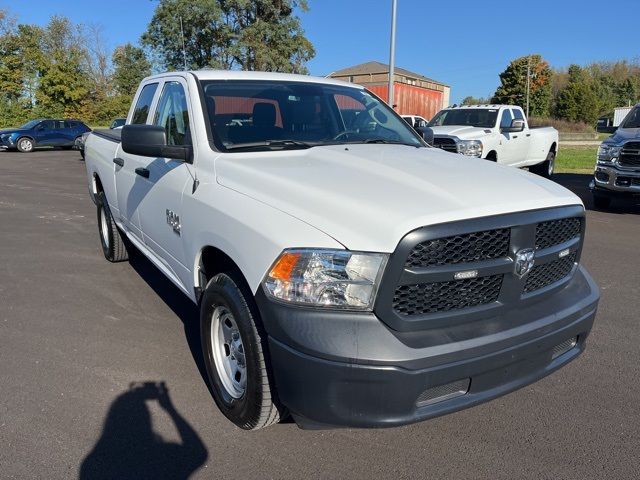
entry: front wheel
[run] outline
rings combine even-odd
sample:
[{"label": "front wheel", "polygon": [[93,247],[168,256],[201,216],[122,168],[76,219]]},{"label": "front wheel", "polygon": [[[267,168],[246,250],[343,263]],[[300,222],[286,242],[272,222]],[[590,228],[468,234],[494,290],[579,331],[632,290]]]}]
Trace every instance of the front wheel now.
[{"label": "front wheel", "polygon": [[537,174],[546,178],[551,178],[554,172],[556,154],[553,150],[549,151],[549,152],[545,161],[537,165],[530,167],[530,172]]},{"label": "front wheel", "polygon": [[32,151],[33,151],[34,145],[34,144],[33,140],[29,138],[23,137],[24,138],[19,138],[17,142],[16,143],[17,150],[23,153],[28,153]]},{"label": "front wheel", "polygon": [[209,282],[202,298],[200,318],[202,347],[206,368],[214,399],[222,413],[238,427],[248,430],[254,430],[266,427],[279,422],[285,412],[276,399],[275,390],[268,373],[268,360],[266,356],[266,335],[258,329],[257,311],[249,292],[243,293],[241,277],[235,273],[221,273],[214,276]]}]

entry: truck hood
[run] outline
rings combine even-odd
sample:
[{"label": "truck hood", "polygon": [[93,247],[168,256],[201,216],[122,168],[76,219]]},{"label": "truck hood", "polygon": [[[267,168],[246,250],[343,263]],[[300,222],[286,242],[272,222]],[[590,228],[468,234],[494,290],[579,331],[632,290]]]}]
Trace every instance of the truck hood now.
[{"label": "truck hood", "polygon": [[23,132],[27,130],[24,129],[16,128],[12,129],[4,129],[0,130],[0,135],[10,134]]},{"label": "truck hood", "polygon": [[640,128],[630,128],[628,129],[618,129],[612,136],[608,137],[605,141],[607,143],[621,144],[629,140],[635,139],[636,140],[640,139]]},{"label": "truck hood", "polygon": [[438,126],[436,127],[430,127],[433,131],[435,136],[446,136],[457,137],[461,139],[477,139],[487,135],[487,132],[492,133],[490,128],[467,126]]},{"label": "truck hood", "polygon": [[215,161],[217,182],[295,217],[332,237],[349,249],[367,251],[392,252],[405,234],[419,227],[458,220],[565,205],[581,204],[580,199],[568,190],[555,183],[524,171],[480,160],[457,156],[431,148],[418,148],[400,145],[349,145],[316,147],[304,150],[234,154],[221,154]]}]

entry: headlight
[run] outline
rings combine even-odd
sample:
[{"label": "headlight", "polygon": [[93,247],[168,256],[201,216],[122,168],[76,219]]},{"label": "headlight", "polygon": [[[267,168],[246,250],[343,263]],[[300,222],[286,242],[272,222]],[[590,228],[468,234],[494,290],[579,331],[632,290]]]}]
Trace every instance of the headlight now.
[{"label": "headlight", "polygon": [[268,295],[276,299],[290,303],[313,306],[365,310],[371,310],[388,255],[375,253],[364,253],[336,250],[288,249],[281,254],[263,281],[263,285]]},{"label": "headlight", "polygon": [[457,142],[458,148],[458,152],[463,155],[480,157],[482,155],[483,145],[481,141],[477,140],[461,140]]},{"label": "headlight", "polygon": [[598,162],[611,162],[618,157],[622,148],[621,146],[616,146],[608,144],[601,144],[598,149],[597,158]]}]

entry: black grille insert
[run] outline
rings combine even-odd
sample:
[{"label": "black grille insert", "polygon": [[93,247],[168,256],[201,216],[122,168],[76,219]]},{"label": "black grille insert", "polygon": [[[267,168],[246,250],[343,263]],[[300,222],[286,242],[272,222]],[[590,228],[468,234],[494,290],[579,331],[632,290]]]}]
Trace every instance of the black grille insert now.
[{"label": "black grille insert", "polygon": [[492,275],[473,279],[398,286],[395,292],[393,300],[393,308],[396,313],[403,316],[420,315],[438,312],[445,312],[487,304],[497,300],[501,289],[503,275]]},{"label": "black grille insert", "polygon": [[565,278],[571,273],[578,253],[574,252],[565,257],[545,264],[534,266],[534,267],[527,278],[524,289],[524,293],[529,293],[544,288]]},{"label": "black grille insert", "polygon": [[570,240],[580,235],[582,226],[580,218],[572,217],[574,218],[565,218],[546,222],[538,223],[536,227],[536,232],[535,249],[541,249],[557,245]]},{"label": "black grille insert", "polygon": [[619,161],[620,166],[634,167],[640,167],[640,142],[627,142],[624,146],[620,154]]},{"label": "black grille insert", "polygon": [[433,147],[440,148],[447,151],[457,153],[457,146],[455,140],[451,139],[452,138],[435,137],[433,141]]},{"label": "black grille insert", "polygon": [[406,268],[418,268],[488,260],[509,256],[510,229],[506,228],[457,235],[443,238],[430,240],[417,244],[412,250],[406,260]]}]

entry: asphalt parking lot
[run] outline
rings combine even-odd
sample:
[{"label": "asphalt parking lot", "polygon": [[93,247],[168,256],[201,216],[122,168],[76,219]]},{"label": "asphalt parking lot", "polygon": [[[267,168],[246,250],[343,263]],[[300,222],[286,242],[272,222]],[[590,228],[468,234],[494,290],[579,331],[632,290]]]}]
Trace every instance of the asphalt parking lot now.
[{"label": "asphalt parking lot", "polygon": [[[557,373],[537,383],[482,406],[415,425],[387,430],[302,431],[290,422],[252,433],[237,429],[218,412],[203,379],[196,308],[139,254],[130,263],[110,264],[104,260],[98,241],[94,206],[87,193],[84,165],[77,152],[48,150],[25,154],[0,152],[0,478],[14,478],[212,478],[430,478],[535,479],[640,478],[640,207],[616,205],[608,212],[589,210],[583,262],[601,287],[602,297],[599,313],[584,355]],[[556,175],[556,179],[588,200],[588,175]]]}]

